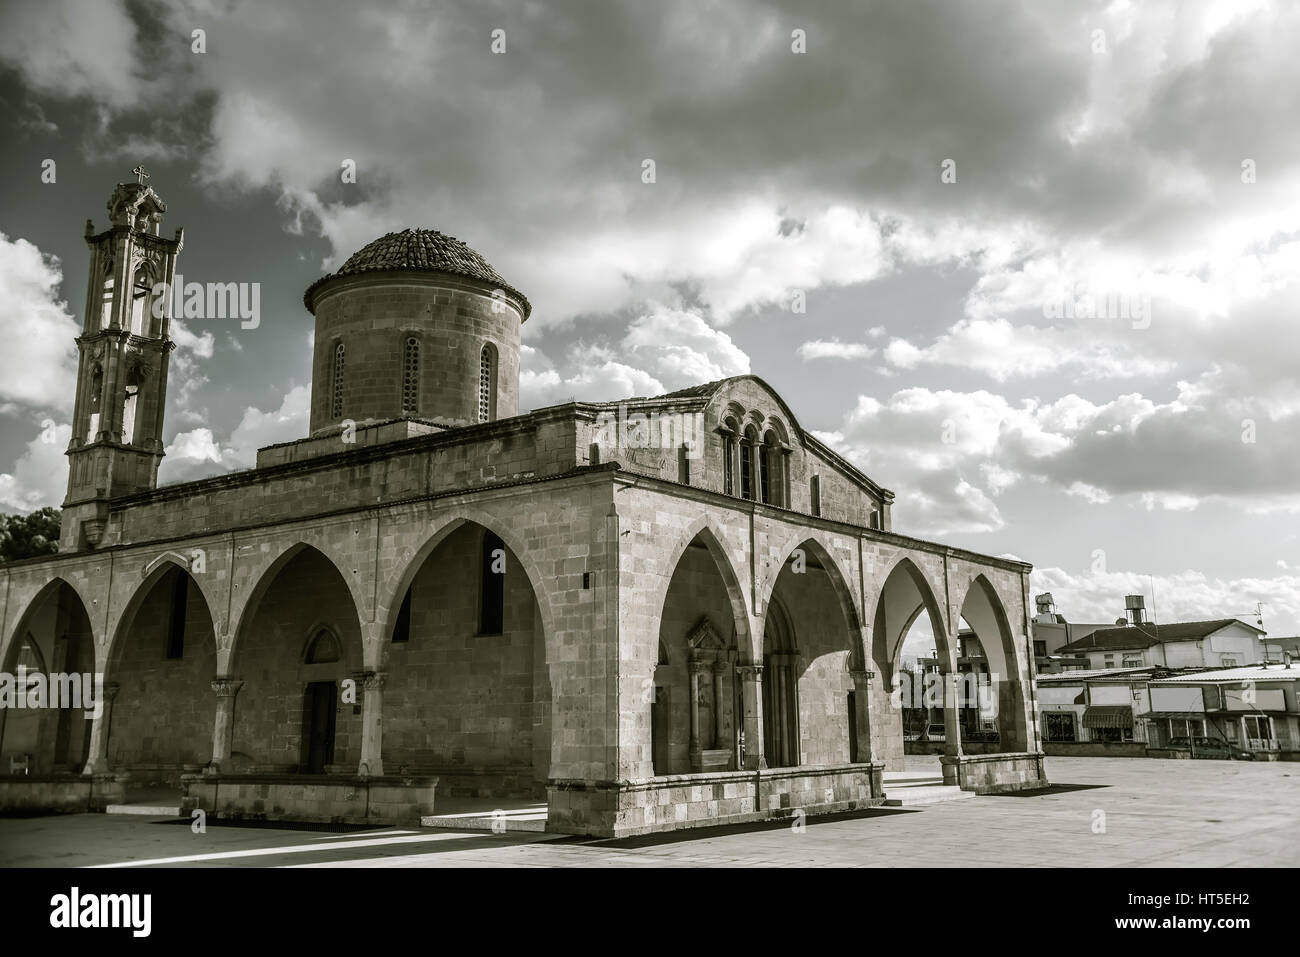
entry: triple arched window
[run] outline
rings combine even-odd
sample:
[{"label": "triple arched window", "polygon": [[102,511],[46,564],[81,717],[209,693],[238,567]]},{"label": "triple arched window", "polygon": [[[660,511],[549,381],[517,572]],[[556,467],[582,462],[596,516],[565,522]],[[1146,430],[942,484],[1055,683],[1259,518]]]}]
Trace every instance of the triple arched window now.
[{"label": "triple arched window", "polygon": [[723,489],[726,494],[781,507],[789,507],[788,459],[787,448],[776,429],[769,428],[762,436],[754,424],[747,425],[742,433],[734,417],[726,417],[721,428],[723,451]]}]

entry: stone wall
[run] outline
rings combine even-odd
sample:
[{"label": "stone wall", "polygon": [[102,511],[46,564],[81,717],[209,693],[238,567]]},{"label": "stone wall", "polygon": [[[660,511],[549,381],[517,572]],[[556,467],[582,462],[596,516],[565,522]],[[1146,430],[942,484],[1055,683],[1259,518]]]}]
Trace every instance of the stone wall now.
[{"label": "stone wall", "polygon": [[1043,741],[1043,752],[1050,756],[1130,757],[1148,757],[1148,750],[1144,742],[1055,742]]},{"label": "stone wall", "polygon": [[0,775],[0,812],[20,812],[36,810],[49,810],[67,813],[82,813],[95,810],[102,810],[110,804],[123,803],[126,793],[126,780],[124,776],[112,775],[87,775],[71,773],[67,774],[23,775]]},{"label": "stone wall", "polygon": [[956,782],[964,790],[974,791],[979,794],[1004,792],[1045,787],[1047,782],[1043,767],[1043,755],[1039,753],[1001,753],[984,755],[964,755],[960,757],[941,757],[945,783],[949,783],[951,769],[956,768]]},{"label": "stone wall", "polygon": [[790,817],[799,812],[819,814],[862,809],[882,803],[880,766],[855,764],[827,767],[808,767],[664,776],[640,783],[603,788],[551,788],[547,829],[564,833],[597,834],[620,837],[670,830]]},{"label": "stone wall", "polygon": [[438,778],[425,777],[361,778],[330,778],[308,775],[185,775],[180,779],[183,788],[182,809],[187,813],[199,808],[224,820],[308,821],[313,822],[419,826],[421,817],[434,814]]}]

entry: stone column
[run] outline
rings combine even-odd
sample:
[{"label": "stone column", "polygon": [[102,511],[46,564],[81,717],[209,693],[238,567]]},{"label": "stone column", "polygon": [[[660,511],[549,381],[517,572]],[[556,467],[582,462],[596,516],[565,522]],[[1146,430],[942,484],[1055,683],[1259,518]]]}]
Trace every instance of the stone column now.
[{"label": "stone column", "polygon": [[856,670],[850,672],[854,685],[854,716],[858,753],[851,756],[851,760],[857,763],[875,763],[875,756],[870,708],[871,694],[871,679],[875,677],[875,673],[867,670]]},{"label": "stone column", "polygon": [[689,752],[691,756],[692,764],[696,764],[696,757],[700,752],[699,737],[699,704],[698,700],[700,671],[699,663],[693,659],[688,664],[690,677],[689,681],[690,691],[689,730]]},{"label": "stone column", "polygon": [[943,672],[945,745],[942,761],[944,785],[959,785],[959,767],[963,753],[961,745],[960,712],[959,694],[961,686],[961,676],[955,669]]},{"label": "stone column", "polygon": [[211,686],[217,698],[214,722],[212,759],[205,772],[215,774],[226,769],[232,753],[234,711],[237,694],[244,683],[229,676],[223,676],[212,680]]},{"label": "stone column", "polygon": [[1025,752],[1030,750],[1025,722],[1027,700],[1024,691],[1024,683],[1018,680],[1006,677],[1002,677],[997,686],[995,699],[998,710],[996,718],[1000,740],[999,750],[1003,752]]},{"label": "stone column", "polygon": [[358,771],[358,777],[383,776],[382,749],[382,695],[386,677],[385,672],[369,672],[364,675],[364,694],[363,698],[361,756]]},{"label": "stone column", "polygon": [[763,735],[763,704],[762,693],[763,665],[739,665],[736,670],[742,682],[742,699],[743,713],[741,717],[742,725],[744,770],[759,770],[768,768],[765,758]]},{"label": "stone column", "polygon": [[88,775],[106,773],[110,770],[107,757],[107,747],[114,701],[120,689],[119,683],[105,683],[103,690],[103,697],[99,715],[93,719],[87,764],[82,773]]},{"label": "stone column", "polygon": [[720,658],[714,661],[712,668],[714,706],[713,710],[714,722],[713,748],[721,748],[724,740],[724,713],[723,704],[724,698],[723,677],[725,666],[725,660]]},{"label": "stone column", "polygon": [[772,683],[772,703],[776,712],[772,726],[775,738],[775,752],[777,759],[782,766],[789,765],[790,715],[790,704],[788,698],[789,687],[787,679],[787,666],[785,655],[773,655],[771,664],[773,672],[771,676]]}]

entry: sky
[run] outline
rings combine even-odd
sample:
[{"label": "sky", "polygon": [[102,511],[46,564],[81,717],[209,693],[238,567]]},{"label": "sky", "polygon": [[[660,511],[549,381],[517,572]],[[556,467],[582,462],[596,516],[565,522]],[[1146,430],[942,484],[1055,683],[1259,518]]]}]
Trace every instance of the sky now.
[{"label": "sky", "polygon": [[0,511],[19,512],[61,503],[86,272],[85,220],[103,230],[110,193],[140,163],[169,208],[161,232],[186,229],[179,269],[187,281],[260,283],[261,321],[176,320],[161,483],[251,468],[257,447],[306,435],[313,320],[300,301],[304,288],[374,237],[409,226],[436,228],[469,242],[534,304],[523,330],[521,405],[648,395],[748,372],[775,386],[807,428],[896,493],[895,531],[1034,563],[1033,590],[1050,590],[1069,621],[1111,621],[1123,614],[1123,595],[1142,592],[1158,621],[1261,616],[1271,636],[1300,633],[1300,123],[1300,5],[1249,0],[1165,2],[680,2],[247,3],[229,0],[6,2],[0,70]]}]

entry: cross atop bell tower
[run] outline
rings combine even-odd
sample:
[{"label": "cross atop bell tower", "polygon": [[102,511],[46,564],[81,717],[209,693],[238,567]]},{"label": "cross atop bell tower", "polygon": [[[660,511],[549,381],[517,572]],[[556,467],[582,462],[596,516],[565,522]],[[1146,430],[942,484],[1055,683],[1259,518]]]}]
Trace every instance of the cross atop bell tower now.
[{"label": "cross atop bell tower", "polygon": [[109,228],[97,233],[88,219],[85,238],[91,252],[83,333],[77,337],[79,362],[71,441],[67,452],[71,465],[60,545],[62,551],[92,548],[100,543],[111,498],[156,488],[157,470],[164,453],[162,438],[169,354],[174,347],[169,330],[176,261],[183,244],[183,230],[178,229],[171,240],[158,235],[167,204],[143,181],[149,177],[141,165],[132,170],[138,182],[118,184],[108,202]]}]

